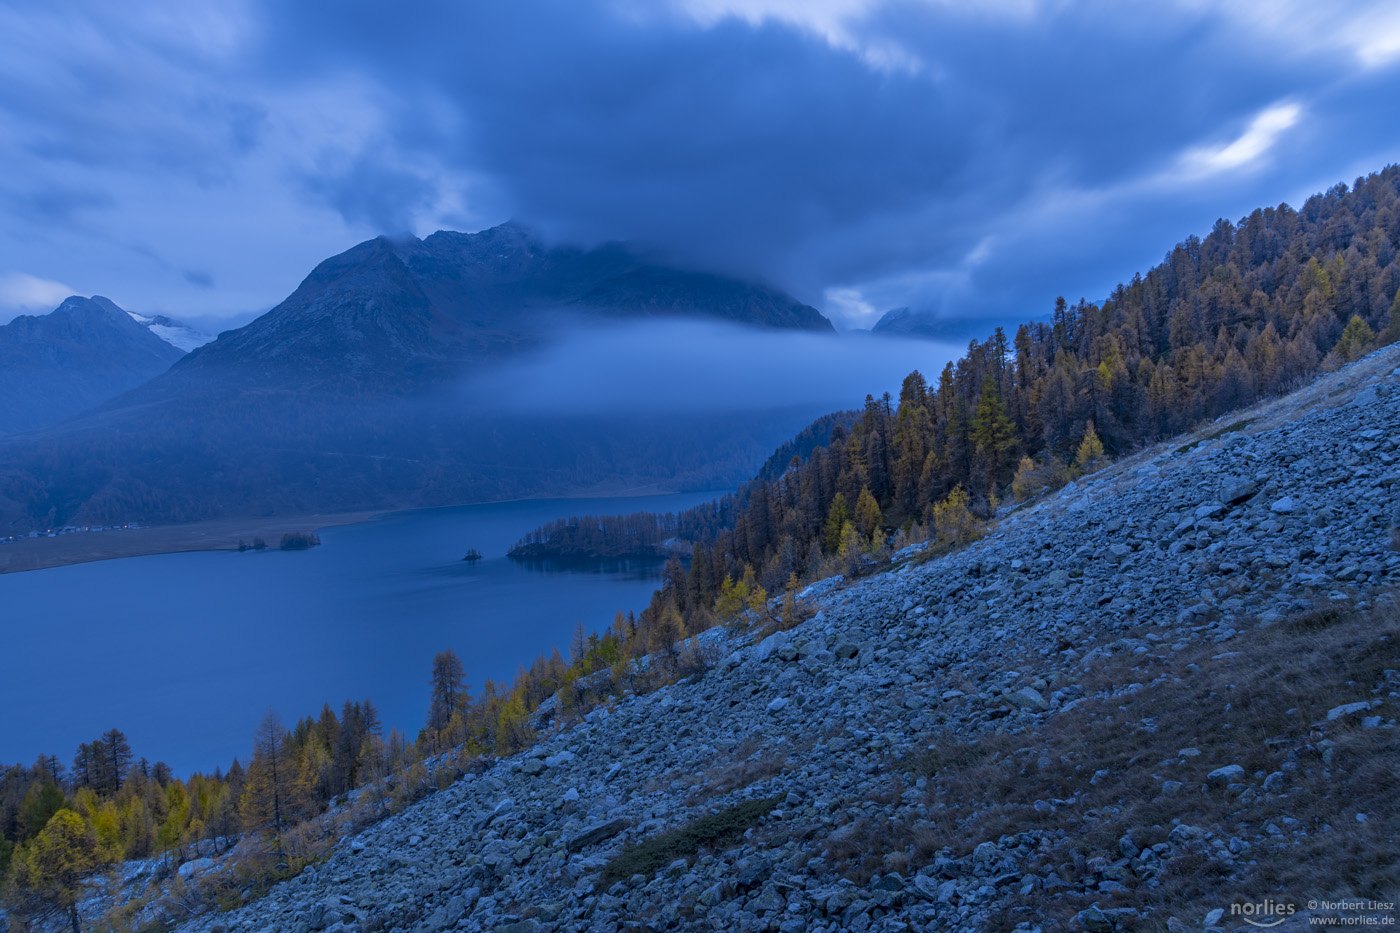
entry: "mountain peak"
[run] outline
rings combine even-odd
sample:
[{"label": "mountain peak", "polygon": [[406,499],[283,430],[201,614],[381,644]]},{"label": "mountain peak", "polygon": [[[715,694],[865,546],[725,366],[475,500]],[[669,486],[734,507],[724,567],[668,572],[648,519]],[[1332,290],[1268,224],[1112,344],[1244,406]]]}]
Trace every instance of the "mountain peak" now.
[{"label": "mountain peak", "polygon": [[380,236],[321,262],[286,300],[257,320],[192,354],[177,370],[182,384],[203,367],[248,369],[258,381],[397,395],[459,375],[467,366],[507,356],[548,340],[555,322],[545,314],[567,313],[580,319],[656,317],[704,318],[766,328],[831,331],[831,324],[814,309],[769,286],[661,266],[618,242],[587,249],[545,245],[521,223],[511,221],[476,233],[438,231],[425,238]]},{"label": "mountain peak", "polygon": [[30,429],[55,422],[103,402],[162,373],[184,353],[153,333],[108,298],[74,296],[65,299],[54,311],[42,316],[21,316],[0,327],[0,370],[7,374],[6,404],[0,414],[0,434]]},{"label": "mountain peak", "polygon": [[88,297],[74,295],[65,299],[50,315],[60,315],[64,316],[75,315],[87,316],[97,319],[106,319],[114,322],[126,316],[126,312],[109,299],[99,295]]}]

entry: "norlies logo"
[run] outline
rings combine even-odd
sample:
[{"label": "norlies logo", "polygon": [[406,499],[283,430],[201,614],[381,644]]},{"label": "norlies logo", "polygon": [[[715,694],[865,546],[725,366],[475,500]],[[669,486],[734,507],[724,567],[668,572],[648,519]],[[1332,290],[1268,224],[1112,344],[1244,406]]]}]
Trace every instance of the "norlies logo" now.
[{"label": "norlies logo", "polygon": [[1296,912],[1296,906],[1270,899],[1257,903],[1235,903],[1230,906],[1230,916],[1238,917],[1255,926],[1268,928],[1279,925]]}]

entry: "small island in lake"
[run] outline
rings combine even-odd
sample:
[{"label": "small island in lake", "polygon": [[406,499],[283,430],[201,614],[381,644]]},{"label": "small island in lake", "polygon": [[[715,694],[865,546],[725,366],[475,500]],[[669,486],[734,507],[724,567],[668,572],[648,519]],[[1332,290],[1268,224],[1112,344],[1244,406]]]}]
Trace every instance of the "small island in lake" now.
[{"label": "small island in lake", "polygon": [[484,556],[481,552],[474,548],[470,548],[461,559],[468,562],[474,562],[483,558]]}]

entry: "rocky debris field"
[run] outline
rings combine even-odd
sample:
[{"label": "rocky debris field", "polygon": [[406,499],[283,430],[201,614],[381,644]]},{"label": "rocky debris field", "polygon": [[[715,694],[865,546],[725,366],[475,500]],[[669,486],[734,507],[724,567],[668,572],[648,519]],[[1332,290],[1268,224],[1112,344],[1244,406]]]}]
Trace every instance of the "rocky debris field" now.
[{"label": "rocky debris field", "polygon": [[1393,347],[1309,386],[1305,404],[1286,398],[1137,455],[1002,519],[989,536],[957,553],[854,581],[825,581],[808,589],[816,617],[749,645],[733,638],[708,670],[645,696],[626,697],[545,733],[535,748],[468,777],[343,842],[328,860],[240,909],[191,921],[185,931],[697,930],[752,931],[1246,928],[1238,904],[1290,885],[1298,922],[1312,898],[1371,895],[1394,880],[1396,723],[1400,672],[1393,590],[1400,581],[1400,353]]}]

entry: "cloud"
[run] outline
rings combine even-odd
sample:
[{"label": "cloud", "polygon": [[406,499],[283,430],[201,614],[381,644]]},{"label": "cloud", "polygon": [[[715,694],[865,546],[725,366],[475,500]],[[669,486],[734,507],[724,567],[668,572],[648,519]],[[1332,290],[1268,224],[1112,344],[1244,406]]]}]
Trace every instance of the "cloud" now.
[{"label": "cloud", "polygon": [[[1400,129],[1383,119],[1399,89],[1400,13],[1381,2],[1170,2],[1151,13],[1106,0],[1001,0],[973,5],[942,0],[594,0],[468,4],[430,0],[390,10],[369,0],[227,1],[187,8],[149,0],[112,7],[85,0],[58,0],[40,7],[0,4],[0,235],[16,268],[52,269],[59,278],[93,277],[141,307],[227,313],[275,305],[318,260],[374,233],[479,228],[514,217],[561,241],[631,240],[682,264],[766,279],[857,324],[897,304],[991,318],[1040,311],[1059,292],[1097,297],[1218,217],[1297,197],[1400,158]],[[131,263],[130,242],[150,244],[145,260]]]},{"label": "cloud", "polygon": [[871,304],[859,289],[835,287],[826,289],[822,303],[828,315],[837,323],[852,327],[861,327],[868,328],[878,320],[881,311]]},{"label": "cloud", "polygon": [[1371,2],[1367,0],[1338,0],[1324,5],[1302,0],[1243,0],[1225,5],[1203,0],[1177,0],[1179,6],[1190,11],[1208,11],[1234,24],[1242,40],[1267,41],[1283,55],[1293,57],[1327,54],[1346,56],[1366,68],[1384,68],[1400,57],[1400,10],[1392,4]]},{"label": "cloud", "polygon": [[194,174],[208,181],[226,178],[232,162],[255,146],[265,111],[236,75],[236,63],[229,57],[247,41],[246,26],[238,27],[234,4],[223,4],[225,15],[189,10],[180,12],[153,0],[138,0],[121,8],[62,0],[39,7],[0,6],[0,49],[0,103],[12,133],[27,151],[49,165],[154,169]]},{"label": "cloud", "polygon": [[931,342],[897,340],[862,334],[830,335],[759,330],[694,321],[646,322],[566,331],[551,346],[524,361],[483,372],[463,386],[459,396],[468,404],[489,397],[491,409],[550,414],[591,414],[691,412],[811,407],[813,412],[850,407],[868,394],[898,393],[902,378],[916,368],[932,379],[960,349]]},{"label": "cloud", "polygon": [[24,273],[13,272],[0,276],[0,320],[8,320],[19,314],[41,315],[49,313],[66,299],[76,293],[74,289],[65,284]]},{"label": "cloud", "polygon": [[[939,2],[679,0],[669,8],[624,3],[553,5],[523,0],[506,8],[431,6],[388,22],[372,3],[341,4],[335,18],[314,6],[278,7],[269,60],[285,63],[293,83],[348,68],[379,85],[398,125],[418,128],[426,146],[407,154],[438,160],[431,177],[472,174],[487,181],[498,202],[477,216],[516,217],[562,240],[632,239],[681,261],[775,281],[834,315],[862,321],[891,301],[995,316],[1085,284],[1112,284],[1215,218],[1197,213],[1213,197],[1221,214],[1294,192],[1300,163],[1227,200],[1204,188],[1199,199],[1147,188],[1170,172],[1202,180],[1262,162],[1348,71],[1328,47],[1279,48],[1245,40],[1243,19],[1186,3],[1147,26],[1137,12],[1106,3],[1007,3],[976,10]],[[381,190],[407,186],[397,202],[426,204],[434,193],[398,175],[404,148],[375,156],[388,174]],[[1059,283],[1051,279],[1067,248],[1095,257],[1095,275]],[[884,68],[865,52],[893,42],[910,52],[919,68]],[[1118,211],[1153,209],[1161,221],[1124,240]],[[1061,211],[1032,238],[1020,224],[1056,205]],[[350,201],[335,201],[351,217],[388,216]],[[1036,274],[995,280],[1017,265]],[[1324,164],[1329,156],[1318,146],[1307,165]],[[1055,224],[1080,234],[1071,240],[1054,232]],[[314,43],[316,55],[291,54]]]},{"label": "cloud", "polygon": [[1212,147],[1193,148],[1183,155],[1181,165],[1187,179],[1240,168],[1255,162],[1275,145],[1284,132],[1296,124],[1303,112],[1302,107],[1292,102],[1283,102],[1266,108],[1253,118],[1243,133],[1229,143]]},{"label": "cloud", "polygon": [[320,197],[352,223],[368,225],[385,233],[396,234],[413,231],[419,214],[437,198],[438,189],[432,177],[363,152],[357,153],[344,164],[321,164],[303,174],[302,181],[307,191]]},{"label": "cloud", "polygon": [[918,74],[927,64],[915,53],[892,38],[862,36],[856,27],[879,4],[874,0],[676,0],[675,8],[706,28],[733,18],[756,28],[772,22],[788,25],[818,37],[835,49],[856,53],[868,66],[881,71],[904,71]]},{"label": "cloud", "polygon": [[13,216],[20,218],[41,229],[57,227],[85,227],[93,213],[108,209],[116,203],[108,193],[92,186],[72,185],[59,180],[47,182],[12,177],[0,182],[0,201]]}]

